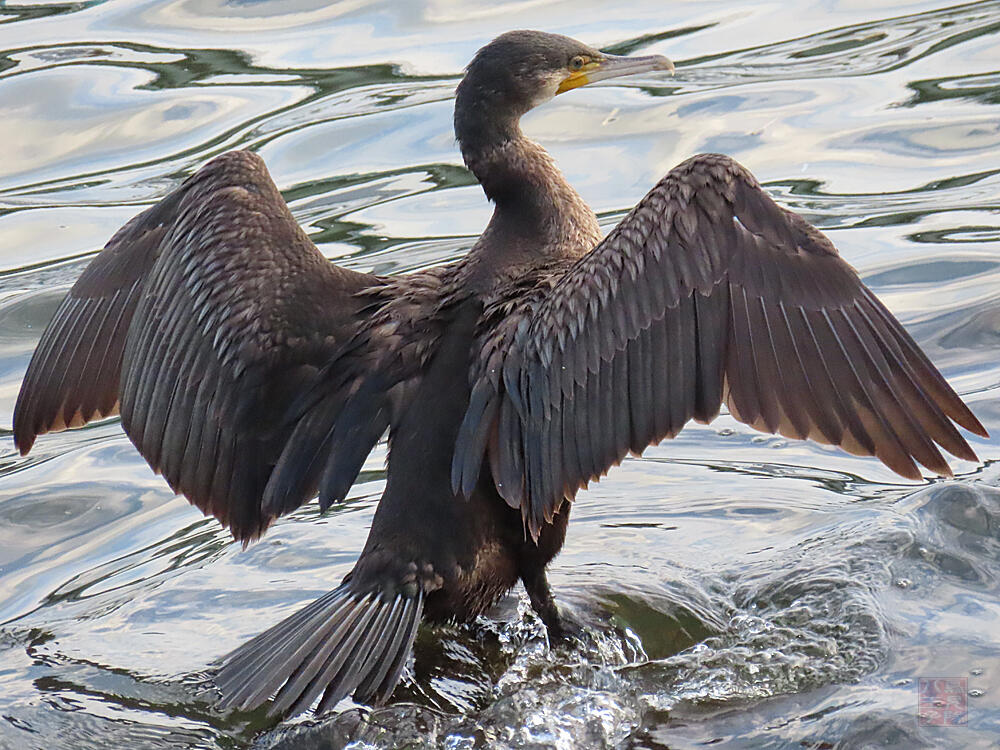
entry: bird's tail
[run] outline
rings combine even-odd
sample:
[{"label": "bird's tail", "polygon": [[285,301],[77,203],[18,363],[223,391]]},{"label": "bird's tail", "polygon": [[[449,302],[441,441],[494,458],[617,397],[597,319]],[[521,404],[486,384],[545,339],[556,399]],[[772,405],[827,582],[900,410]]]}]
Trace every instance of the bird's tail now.
[{"label": "bird's tail", "polygon": [[423,594],[419,588],[415,596],[399,593],[392,595],[377,591],[359,592],[346,582],[241,646],[224,658],[214,681],[222,693],[222,708],[251,710],[263,704],[277,691],[268,713],[273,716],[286,716],[306,709],[323,693],[317,712],[330,708],[353,691],[354,699],[361,703],[381,703],[392,693],[405,664],[422,614]]}]

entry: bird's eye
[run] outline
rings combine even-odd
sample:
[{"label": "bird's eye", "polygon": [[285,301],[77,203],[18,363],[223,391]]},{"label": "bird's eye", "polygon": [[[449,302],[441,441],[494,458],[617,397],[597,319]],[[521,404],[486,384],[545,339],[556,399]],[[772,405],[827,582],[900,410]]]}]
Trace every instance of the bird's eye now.
[{"label": "bird's eye", "polygon": [[585,58],[581,55],[577,55],[572,58],[570,62],[570,67],[572,70],[577,71],[583,68],[586,62]]}]

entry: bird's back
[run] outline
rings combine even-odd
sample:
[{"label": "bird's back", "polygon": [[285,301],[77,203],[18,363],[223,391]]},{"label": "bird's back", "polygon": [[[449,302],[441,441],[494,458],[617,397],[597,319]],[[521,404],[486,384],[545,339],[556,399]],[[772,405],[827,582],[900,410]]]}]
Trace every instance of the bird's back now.
[{"label": "bird's back", "polygon": [[391,409],[386,486],[376,512],[365,549],[348,579],[355,583],[418,582],[426,597],[425,614],[431,619],[466,619],[487,610],[527,572],[544,566],[561,547],[566,523],[556,524],[540,546],[527,537],[520,511],[510,507],[499,495],[489,462],[482,465],[477,485],[470,494],[456,493],[452,480],[456,442],[470,406],[471,387],[484,363],[484,353],[505,346],[513,332],[506,323],[523,319],[525,306],[532,306],[573,263],[573,253],[537,246],[534,263],[505,266],[503,252],[495,252],[486,285],[481,272],[472,283],[469,272],[478,261],[479,245],[464,261],[393,280],[379,293],[387,302],[372,318],[368,335],[393,338],[371,349],[398,353],[380,364],[383,369],[400,368],[389,376]]}]

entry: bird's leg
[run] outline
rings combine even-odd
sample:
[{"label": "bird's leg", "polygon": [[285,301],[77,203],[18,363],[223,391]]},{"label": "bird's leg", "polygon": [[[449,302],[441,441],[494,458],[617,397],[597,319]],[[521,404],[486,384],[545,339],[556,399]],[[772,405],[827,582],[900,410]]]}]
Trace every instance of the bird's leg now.
[{"label": "bird's leg", "polygon": [[539,616],[546,627],[551,642],[561,641],[566,638],[567,634],[554,601],[546,576],[544,566],[539,566],[533,570],[522,575],[522,581],[528,594],[532,607]]}]

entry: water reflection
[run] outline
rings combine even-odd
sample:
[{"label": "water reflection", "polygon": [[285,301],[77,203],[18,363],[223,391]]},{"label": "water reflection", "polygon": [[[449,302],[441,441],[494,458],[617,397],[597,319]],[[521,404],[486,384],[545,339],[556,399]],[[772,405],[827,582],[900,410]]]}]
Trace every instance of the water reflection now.
[{"label": "water reflection", "polygon": [[[422,632],[416,662],[390,706],[272,728],[261,714],[222,716],[213,711],[201,674],[220,655],[330,587],[354,563],[384,481],[384,446],[371,457],[346,503],[321,518],[315,505],[300,508],[247,551],[169,491],[136,454],[114,420],[41,440],[29,459],[16,456],[8,432],[0,433],[0,747],[338,747],[352,741],[380,747],[680,747],[716,742],[735,747],[852,747],[863,740],[901,748],[988,745],[1000,732],[998,468],[955,462],[956,481],[904,485],[879,464],[753,432],[725,416],[633,460],[578,500],[566,549],[553,568],[553,585],[579,638],[552,650],[526,602],[514,595],[477,624]],[[215,2],[116,1],[0,7],[0,138],[0,424],[8,424],[19,381],[43,325],[85,261],[117,227],[221,150],[250,147],[263,155],[300,221],[327,255],[355,268],[398,274],[460,257],[490,214],[452,143],[450,96],[473,49],[511,25],[559,30],[619,52],[665,52],[680,63],[674,79],[642,78],[563,97],[525,120],[610,227],[671,166],[695,151],[726,150],[751,167],[777,199],[826,229],[992,430],[1000,429],[997,362],[1000,229],[996,4],[810,2],[789,8],[731,2],[624,3],[613,12],[595,2]],[[915,727],[915,681],[927,675],[969,676],[971,707],[967,728]],[[975,449],[991,463],[1000,457],[995,441],[976,440]]]}]

